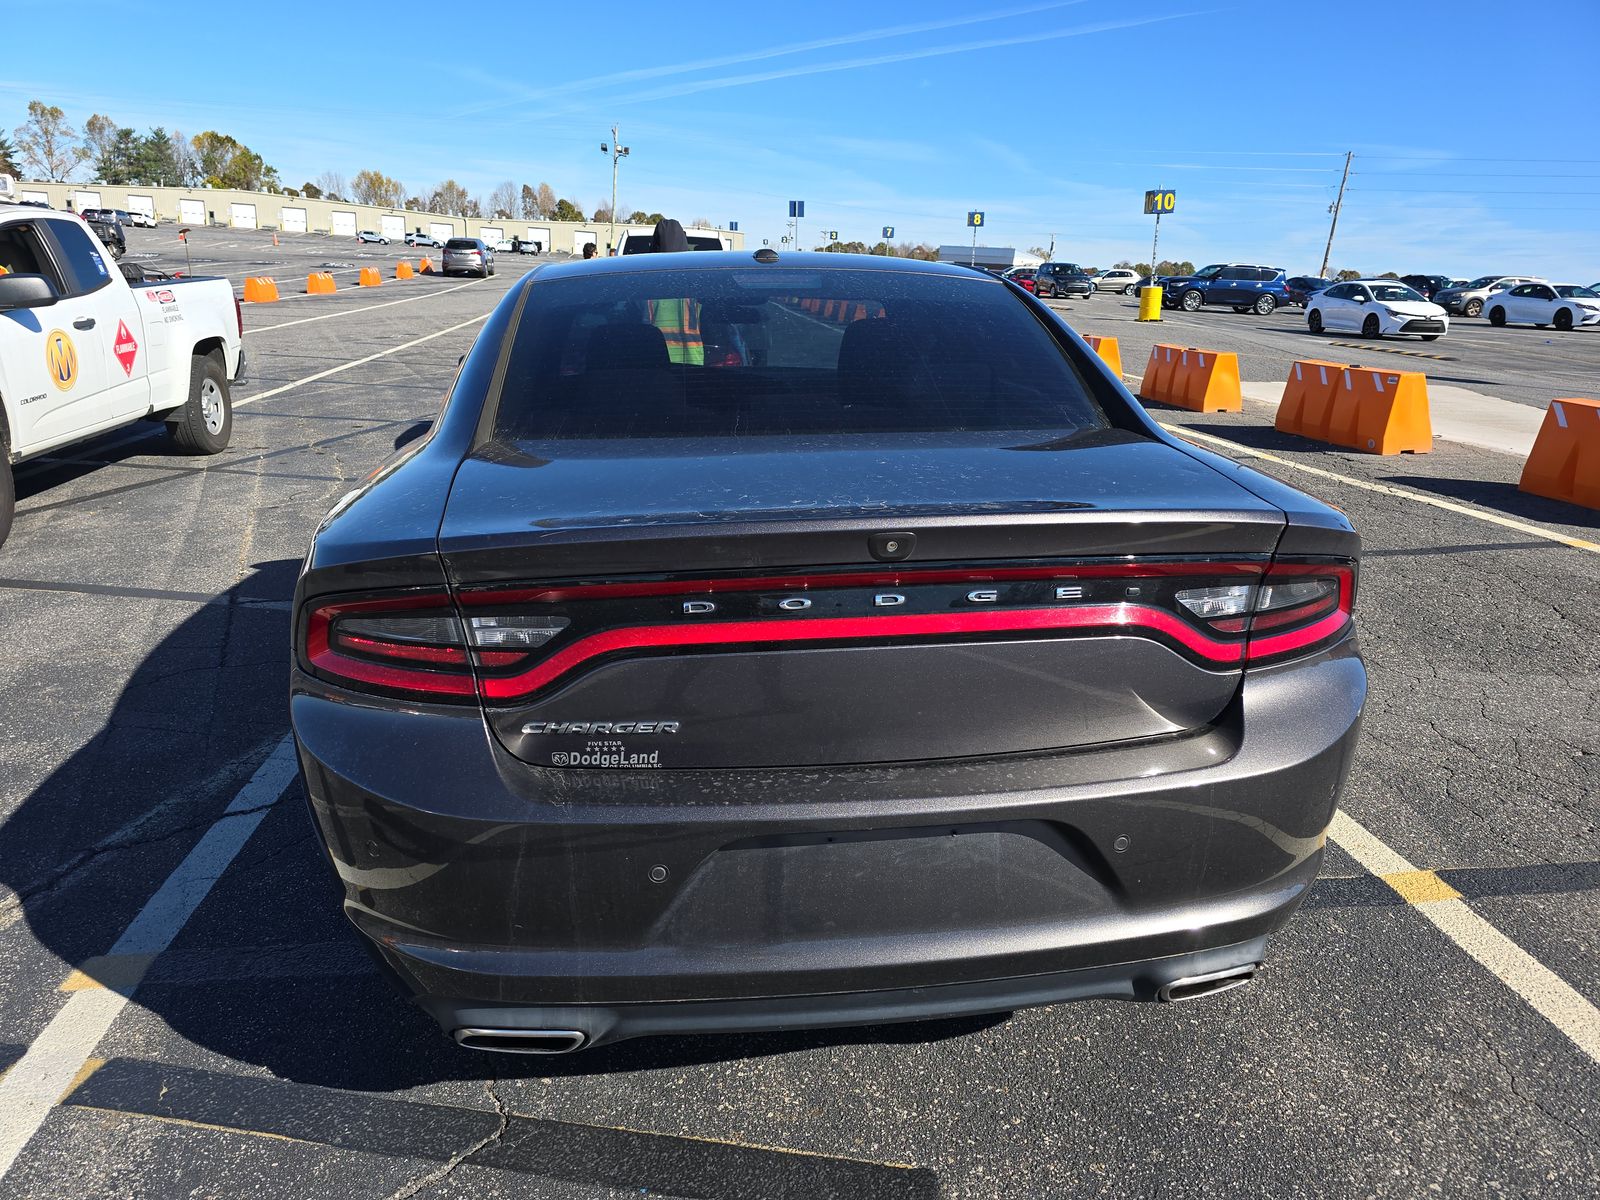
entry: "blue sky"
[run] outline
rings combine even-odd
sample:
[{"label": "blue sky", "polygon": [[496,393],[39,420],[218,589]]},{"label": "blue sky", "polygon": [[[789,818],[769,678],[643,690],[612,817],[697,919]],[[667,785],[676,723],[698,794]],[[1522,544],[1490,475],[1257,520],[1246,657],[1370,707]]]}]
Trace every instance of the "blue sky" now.
[{"label": "blue sky", "polygon": [[1523,270],[1584,282],[1600,279],[1600,138],[1592,114],[1600,23],[1597,0],[1297,3],[1292,0],[1078,0],[1074,3],[763,6],[706,2],[603,15],[604,9],[465,4],[442,22],[440,4],[393,0],[353,16],[272,20],[260,14],[297,5],[210,5],[196,18],[127,19],[127,3],[71,5],[78,28],[115,28],[116,37],[63,37],[60,7],[30,6],[6,13],[9,54],[0,79],[0,125],[19,125],[30,97],[61,104],[76,125],[98,110],[125,124],[228,131],[264,155],[292,186],[325,170],[381,169],[417,192],[448,176],[485,195],[499,180],[546,181],[590,211],[610,195],[609,159],[598,150],[616,120],[633,155],[622,164],[621,204],[723,223],[735,218],[755,245],[783,234],[788,198],[807,200],[806,242],[825,229],[873,242],[885,223],[910,240],[966,242],[965,211],[987,211],[987,244],[1057,246],[1057,256],[1100,265],[1149,257],[1151,220],[1140,213],[1145,188],[1175,187],[1179,212],[1162,222],[1161,257],[1269,262],[1303,274],[1319,267],[1344,150],[1357,155],[1331,266],[1466,275]]}]

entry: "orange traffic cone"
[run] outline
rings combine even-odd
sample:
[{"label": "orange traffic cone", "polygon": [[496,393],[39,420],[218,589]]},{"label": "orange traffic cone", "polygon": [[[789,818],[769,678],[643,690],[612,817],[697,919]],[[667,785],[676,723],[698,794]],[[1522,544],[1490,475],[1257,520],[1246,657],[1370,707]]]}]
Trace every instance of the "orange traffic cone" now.
[{"label": "orange traffic cone", "polygon": [[274,232],[273,239],[273,243],[274,247],[279,247],[279,241],[278,236]]}]

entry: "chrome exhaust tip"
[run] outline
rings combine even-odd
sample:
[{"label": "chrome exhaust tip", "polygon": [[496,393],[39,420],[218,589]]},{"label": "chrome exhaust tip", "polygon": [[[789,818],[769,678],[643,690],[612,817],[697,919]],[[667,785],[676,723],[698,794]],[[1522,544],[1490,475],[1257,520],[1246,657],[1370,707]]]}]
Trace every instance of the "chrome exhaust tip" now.
[{"label": "chrome exhaust tip", "polygon": [[1261,969],[1262,963],[1252,963],[1200,975],[1180,978],[1161,985],[1156,996],[1161,1002],[1174,1003],[1207,997],[1243,986],[1251,981]]},{"label": "chrome exhaust tip", "polygon": [[521,1029],[464,1027],[453,1030],[454,1040],[463,1047],[504,1053],[542,1055],[554,1055],[570,1053],[581,1048],[589,1040],[584,1032],[575,1030]]}]

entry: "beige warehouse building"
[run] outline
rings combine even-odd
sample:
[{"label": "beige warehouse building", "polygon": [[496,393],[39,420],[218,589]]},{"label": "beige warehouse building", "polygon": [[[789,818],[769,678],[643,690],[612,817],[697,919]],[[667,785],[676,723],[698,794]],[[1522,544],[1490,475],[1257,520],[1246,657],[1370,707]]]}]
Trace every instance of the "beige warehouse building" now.
[{"label": "beige warehouse building", "polygon": [[[18,182],[18,199],[43,202],[60,209],[110,208],[143,213],[159,221],[192,226],[213,225],[296,234],[317,234],[353,238],[359,230],[374,230],[398,243],[406,233],[421,232],[442,240],[452,237],[480,237],[489,242],[509,237],[538,242],[548,252],[577,253],[590,241],[603,251],[611,228],[607,222],[561,222],[542,220],[476,218],[258,192],[203,188],[138,187],[117,185]],[[743,233],[715,228],[701,232],[713,232],[728,250],[744,247]],[[615,225],[618,242],[628,233],[649,233],[651,226]]]}]

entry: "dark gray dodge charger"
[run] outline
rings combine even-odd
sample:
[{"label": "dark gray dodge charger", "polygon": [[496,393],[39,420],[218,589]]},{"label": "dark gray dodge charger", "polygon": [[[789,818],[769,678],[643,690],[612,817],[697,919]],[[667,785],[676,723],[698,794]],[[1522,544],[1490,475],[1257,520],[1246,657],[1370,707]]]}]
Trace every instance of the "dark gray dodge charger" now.
[{"label": "dark gray dodge charger", "polygon": [[1366,684],[1352,625],[1359,538],[1336,509],[1166,435],[1058,316],[1013,285],[954,267],[885,258],[760,252],[661,254],[538,267],[512,288],[487,321],[433,426],[339,503],[318,529],[295,596],[292,720],[309,801],[354,924],[393,979],[464,1046],[546,1054],[640,1036],[914,1020],[1084,998],[1188,1000],[1246,982],[1312,883],[1356,740]]}]

